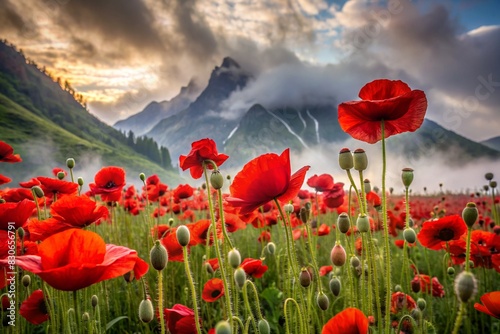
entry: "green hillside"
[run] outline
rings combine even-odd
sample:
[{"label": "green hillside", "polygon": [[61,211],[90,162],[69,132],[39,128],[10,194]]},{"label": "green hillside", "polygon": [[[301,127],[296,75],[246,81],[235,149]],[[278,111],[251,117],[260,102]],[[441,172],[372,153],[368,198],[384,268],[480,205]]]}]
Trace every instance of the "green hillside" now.
[{"label": "green hillside", "polygon": [[[24,161],[16,165],[2,164],[1,172],[13,179],[12,187],[17,182],[33,176],[49,174],[53,167],[64,167],[67,157],[73,157],[78,162],[83,160],[94,170],[106,165],[117,165],[125,168],[131,182],[141,172],[159,175],[164,182],[175,184],[181,182],[181,177],[171,165],[169,150],[162,150],[163,160],[156,151],[158,164],[148,159],[151,152],[135,146],[125,135],[102,122],[87,111],[75,98],[76,94],[71,89],[63,90],[60,85],[30,61],[26,60],[22,54],[4,43],[0,43],[0,140],[6,141],[14,147],[16,153],[20,153]],[[154,145],[153,150],[159,150]]]}]

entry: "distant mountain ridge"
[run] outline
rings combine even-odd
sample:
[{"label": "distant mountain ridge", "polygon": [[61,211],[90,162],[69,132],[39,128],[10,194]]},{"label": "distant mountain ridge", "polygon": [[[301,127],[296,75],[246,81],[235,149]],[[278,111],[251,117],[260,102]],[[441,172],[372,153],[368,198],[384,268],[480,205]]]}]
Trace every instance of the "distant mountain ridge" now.
[{"label": "distant mountain ridge", "polygon": [[491,148],[495,150],[500,152],[500,136],[497,136],[480,142],[481,144]]},{"label": "distant mountain ridge", "polygon": [[[42,70],[32,61],[28,61],[20,51],[2,41],[0,47],[0,139],[11,144],[24,160],[21,164],[2,166],[2,173],[12,178],[11,186],[16,186],[15,183],[39,175],[49,175],[54,167],[63,167],[67,158],[74,157],[77,163],[75,171],[84,169],[83,160],[89,160],[88,168],[97,169],[105,165],[115,165],[123,167],[132,175],[141,173],[162,175],[166,182],[178,183],[182,180],[172,167],[168,170],[153,162],[145,155],[137,152],[127,143],[128,138],[119,131],[102,122],[86,110],[69,91],[65,90]],[[170,162],[170,157],[165,156]]]}]

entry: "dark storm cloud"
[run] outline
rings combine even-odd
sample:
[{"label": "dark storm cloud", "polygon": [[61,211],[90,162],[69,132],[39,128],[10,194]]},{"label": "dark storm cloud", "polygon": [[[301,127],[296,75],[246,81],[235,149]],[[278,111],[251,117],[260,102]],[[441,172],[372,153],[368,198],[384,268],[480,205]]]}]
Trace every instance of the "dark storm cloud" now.
[{"label": "dark storm cloud", "polygon": [[12,34],[16,34],[20,35],[24,37],[34,37],[38,35],[37,29],[36,25],[31,18],[18,12],[17,8],[8,0],[3,0],[0,9],[0,30],[5,33]]},{"label": "dark storm cloud", "polygon": [[[60,6],[60,13],[56,21],[61,28],[69,29],[73,36],[88,36],[88,33],[92,33],[93,37],[101,40],[101,44],[106,45],[110,44],[125,53],[132,48],[136,52],[150,53],[164,50],[165,45],[156,27],[155,16],[142,0],[126,0],[128,1],[114,0],[101,1],[99,0],[72,0]],[[79,37],[77,37],[72,39],[79,45]]]}]

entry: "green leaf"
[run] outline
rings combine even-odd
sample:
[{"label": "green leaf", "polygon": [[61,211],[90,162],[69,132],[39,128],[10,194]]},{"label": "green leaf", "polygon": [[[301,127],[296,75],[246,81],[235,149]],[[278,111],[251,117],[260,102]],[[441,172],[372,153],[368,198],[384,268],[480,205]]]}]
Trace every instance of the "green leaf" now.
[{"label": "green leaf", "polygon": [[107,331],[112,327],[118,322],[124,319],[128,319],[128,317],[126,316],[120,316],[116,318],[107,323],[105,330],[106,331]]}]

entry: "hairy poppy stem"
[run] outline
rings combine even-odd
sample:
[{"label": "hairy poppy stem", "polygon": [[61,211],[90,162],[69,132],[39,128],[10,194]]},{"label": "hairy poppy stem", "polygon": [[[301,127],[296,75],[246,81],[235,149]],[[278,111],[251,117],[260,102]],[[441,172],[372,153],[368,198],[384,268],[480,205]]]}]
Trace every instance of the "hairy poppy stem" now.
[{"label": "hairy poppy stem", "polygon": [[299,316],[298,315],[299,327],[299,333],[305,333],[304,328],[305,330],[302,319],[302,314],[299,306],[296,300],[292,298],[287,298],[284,303],[284,315],[285,319],[286,333],[289,334],[290,332],[290,317],[287,310],[287,305],[290,301],[291,302],[295,305]]},{"label": "hairy poppy stem", "polygon": [[[207,195],[208,199],[209,209],[212,226],[212,232],[214,236],[214,243],[216,254],[219,264],[219,268],[221,272],[221,280],[222,278],[225,293],[224,294],[226,303],[226,315],[229,321],[233,330],[233,316],[231,298],[231,294],[228,283],[226,273],[225,263],[223,260],[220,249],[219,244],[215,215],[214,214],[214,208],[212,200],[210,187],[210,183],[206,167],[207,163],[211,163],[214,169],[214,170],[218,170],[216,165],[212,160],[208,160],[203,162],[203,168],[207,190]],[[225,230],[224,225],[221,229]]]},{"label": "hairy poppy stem", "polygon": [[[346,172],[351,183],[352,188],[355,190],[356,195],[358,202],[360,205],[360,209],[362,214],[364,214],[364,207],[360,204],[362,204],[360,194],[358,188],[357,188],[351,173],[349,169],[347,169]],[[350,211],[349,214],[350,216]],[[363,185],[363,182],[362,183]]]},{"label": "hairy poppy stem", "polygon": [[[254,315],[253,314],[251,306],[249,302],[248,294],[247,289],[247,285],[250,281],[249,282],[248,278],[243,286],[243,297],[245,306],[247,310],[248,314],[250,314],[249,318],[255,331],[257,331],[257,326]],[[257,305],[256,310],[258,310],[259,314],[259,319],[263,318],[262,317],[260,313],[260,307],[258,303],[258,295],[256,299]]]},{"label": "hairy poppy stem", "polygon": [[291,228],[287,222],[287,218],[284,214],[282,209],[281,206],[276,198],[275,197],[274,201],[284,222],[286,238],[287,246],[287,250],[289,262],[289,264],[292,268],[294,280],[298,278],[298,272],[296,255],[295,250],[293,246],[293,235],[291,231]]},{"label": "hairy poppy stem", "polygon": [[[184,265],[190,288],[192,296],[193,308],[195,320],[195,324],[197,332],[197,334],[202,334],[203,332],[201,330],[200,326],[199,313],[197,303],[197,296],[194,283],[189,265],[189,262],[187,250],[187,246],[182,247],[183,251]],[[163,316],[162,318],[163,325],[162,328],[162,334],[165,333],[164,322]],[[159,275],[161,276],[161,274],[159,271]]]},{"label": "hairy poppy stem", "polygon": [[381,123],[382,151],[382,207],[382,211],[384,234],[385,252],[386,280],[386,289],[385,310],[386,308],[385,317],[385,332],[388,334],[390,333],[390,322],[391,324],[390,316],[389,307],[390,309],[391,293],[392,284],[391,281],[391,263],[390,248],[389,235],[388,224],[387,209],[386,186],[386,155],[385,132],[385,128],[384,121],[382,118]]}]

